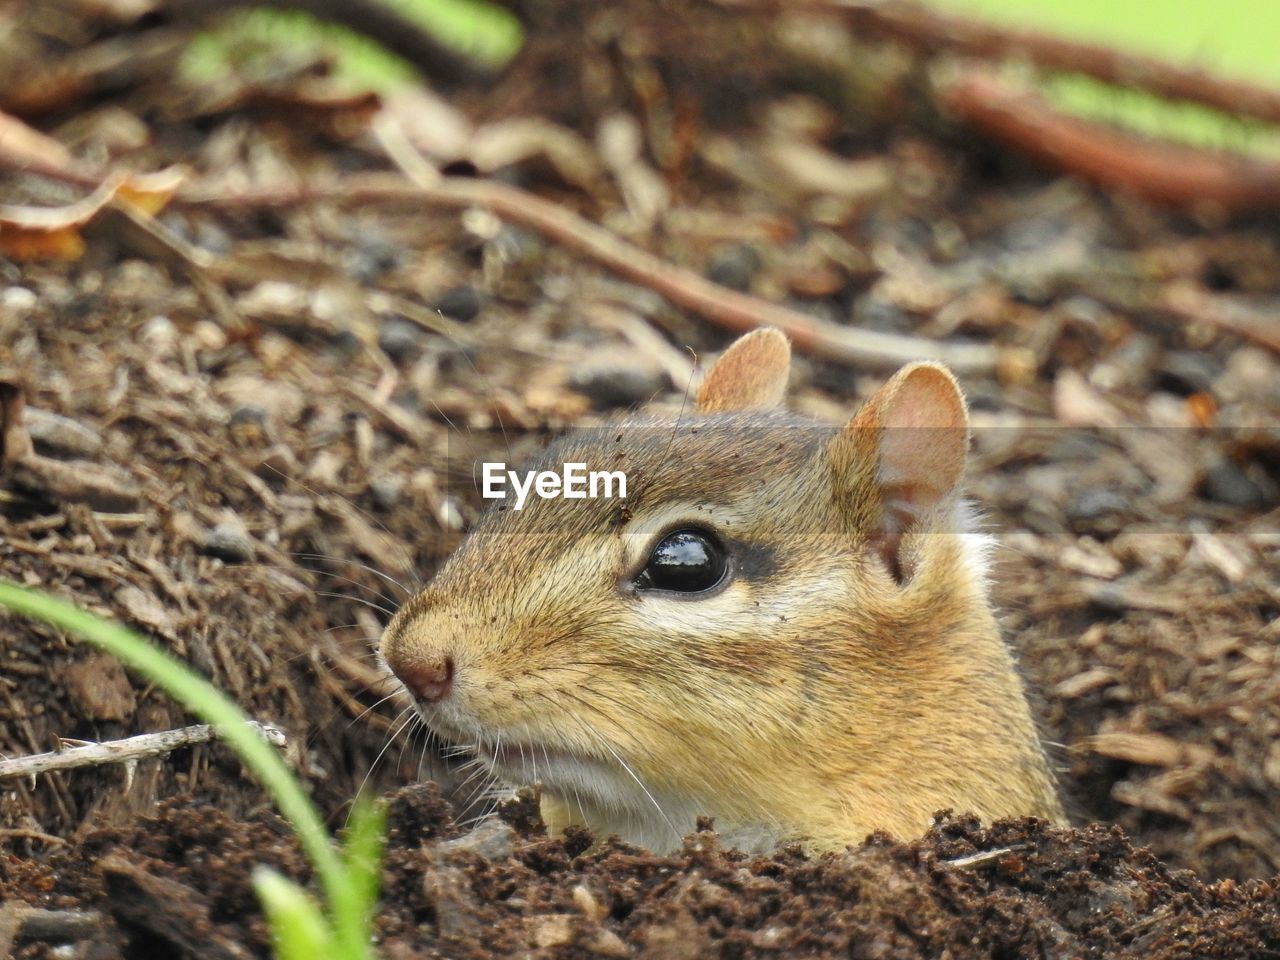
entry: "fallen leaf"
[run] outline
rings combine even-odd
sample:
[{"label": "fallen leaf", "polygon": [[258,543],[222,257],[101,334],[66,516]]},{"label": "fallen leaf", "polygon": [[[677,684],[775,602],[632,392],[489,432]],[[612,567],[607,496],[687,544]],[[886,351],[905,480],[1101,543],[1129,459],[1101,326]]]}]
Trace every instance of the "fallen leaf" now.
[{"label": "fallen leaf", "polygon": [[187,176],[186,169],[176,166],[151,174],[111,174],[91,193],[78,201],[59,207],[41,207],[26,205],[0,205],[0,253],[20,261],[43,259],[76,260],[84,253],[85,244],[80,231],[109,205],[116,201],[148,216],[164,208]]}]

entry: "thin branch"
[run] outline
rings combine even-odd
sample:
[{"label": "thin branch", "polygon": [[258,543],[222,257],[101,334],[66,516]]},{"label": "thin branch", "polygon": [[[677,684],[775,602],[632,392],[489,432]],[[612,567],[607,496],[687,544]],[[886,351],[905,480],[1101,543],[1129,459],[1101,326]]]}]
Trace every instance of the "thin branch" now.
[{"label": "thin branch", "polygon": [[1015,848],[1011,847],[1005,847],[977,853],[971,855],[950,860],[939,861],[941,866],[956,869],[971,869],[1002,858],[1014,852]]},{"label": "thin branch", "polygon": [[63,942],[81,940],[102,932],[105,920],[101,912],[90,910],[53,910],[30,906],[18,901],[9,901],[0,906],[0,956],[9,957],[13,940],[20,937],[24,939]]},{"label": "thin branch", "polygon": [[443,176],[436,184],[418,185],[382,175],[368,175],[322,184],[287,186],[236,193],[187,189],[175,197],[175,204],[230,209],[289,207],[319,201],[356,205],[383,202],[454,208],[481,207],[588,256],[615,273],[656,291],[675,305],[694,312],[715,325],[734,332],[746,332],[761,326],[775,326],[787,334],[797,349],[822,358],[874,369],[891,369],[913,360],[936,360],[961,373],[990,373],[1002,364],[1003,352],[993,345],[951,343],[842,326],[721,286],[621,239],[562,206],[513,187],[492,181]]},{"label": "thin branch", "polygon": [[1280,330],[1277,326],[1274,312],[1252,304],[1244,298],[1212,293],[1193,283],[1184,281],[1168,285],[1160,298],[1160,306],[1185,322],[1208,325],[1250,340],[1280,354]]},{"label": "thin branch", "polygon": [[808,7],[839,11],[864,36],[891,38],[928,51],[943,49],[982,59],[1018,57],[1045,68],[1084,74],[1115,85],[1143,90],[1160,97],[1199,103],[1233,116],[1245,116],[1280,125],[1280,92],[1243,81],[1219,77],[1203,70],[1179,66],[1156,58],[1129,53],[1098,44],[1070,40],[1028,29],[1013,29],[941,12],[921,4],[891,0],[807,0]]},{"label": "thin branch", "polygon": [[[177,749],[209,742],[217,738],[217,731],[209,725],[194,725],[188,727],[136,736],[119,740],[88,744],[57,751],[0,761],[0,779],[33,776],[41,773],[114,763],[130,762],[167,753]],[[278,728],[267,724],[252,723],[268,742],[276,746],[283,746],[286,742],[285,734]]]},{"label": "thin branch", "polygon": [[64,838],[31,828],[0,828],[0,839],[6,840],[19,839],[34,841],[53,846],[64,846],[67,842]]},{"label": "thin branch", "polygon": [[1280,208],[1280,164],[1146,139],[1107,126],[1062,115],[1034,93],[1013,89],[988,72],[972,68],[942,89],[943,102],[965,120],[992,137],[1062,171],[1154,201],[1190,207],[1211,205],[1229,212]]}]

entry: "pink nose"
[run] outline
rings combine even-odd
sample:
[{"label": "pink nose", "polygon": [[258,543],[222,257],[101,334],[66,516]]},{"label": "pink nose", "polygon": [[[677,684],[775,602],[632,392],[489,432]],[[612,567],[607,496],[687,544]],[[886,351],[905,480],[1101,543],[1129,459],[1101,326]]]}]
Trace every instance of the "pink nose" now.
[{"label": "pink nose", "polygon": [[454,672],[454,661],[450,656],[422,661],[414,661],[397,667],[394,671],[399,678],[416,697],[429,703],[435,703],[445,698],[451,689]]}]

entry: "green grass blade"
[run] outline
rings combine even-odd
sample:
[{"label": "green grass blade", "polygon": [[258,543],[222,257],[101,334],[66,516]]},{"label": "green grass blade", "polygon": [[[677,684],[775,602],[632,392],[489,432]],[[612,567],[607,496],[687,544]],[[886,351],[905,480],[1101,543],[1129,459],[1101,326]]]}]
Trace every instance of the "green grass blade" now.
[{"label": "green grass blade", "polygon": [[[220,738],[228,742],[272,797],[280,811],[291,824],[316,871],[338,928],[351,931],[361,924],[364,913],[358,898],[352,898],[346,871],[314,806],[275,748],[263,739],[238,705],[176,658],[119,624],[102,619],[61,600],[0,579],[0,605],[69,632],[113,656],[141,676],[158,686],[192,713],[217,729]],[[344,955],[352,958],[368,956],[368,943]]]},{"label": "green grass blade", "polygon": [[260,866],[254,869],[253,883],[264,908],[272,934],[274,953],[279,960],[313,960],[334,955],[333,933],[314,900],[302,887],[270,868]]},{"label": "green grass blade", "polygon": [[386,827],[386,810],[383,804],[360,797],[357,801],[352,812],[343,849],[343,857],[353,887],[359,890],[362,903],[372,906],[378,895]]}]

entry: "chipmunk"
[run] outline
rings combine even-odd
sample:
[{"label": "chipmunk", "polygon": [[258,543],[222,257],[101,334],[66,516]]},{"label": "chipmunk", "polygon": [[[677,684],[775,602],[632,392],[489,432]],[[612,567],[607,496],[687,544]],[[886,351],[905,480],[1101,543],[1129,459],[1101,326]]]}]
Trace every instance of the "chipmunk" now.
[{"label": "chipmunk", "polygon": [[740,337],[708,371],[696,395],[696,409],[677,416],[638,415],[558,440],[543,455],[542,465],[578,462],[624,470],[632,485],[626,499],[533,499],[514,511],[511,498],[491,506],[430,584],[397,612],[381,638],[380,654],[413,696],[425,724],[448,743],[469,745],[497,778],[513,785],[540,780],[544,818],[554,831],[574,822],[660,851],[675,848],[701,815],[712,816],[725,842],[756,851],[798,839],[817,849],[842,848],[879,829],[906,839],[921,834],[941,808],[977,813],[985,819],[1029,814],[1061,822],[1063,813],[1013,658],[999,634],[987,593],[988,538],[973,532],[970,511],[958,495],[969,444],[967,407],[954,377],[942,365],[915,362],[898,371],[841,430],[780,409],[790,366],[789,342],[768,327]]}]

